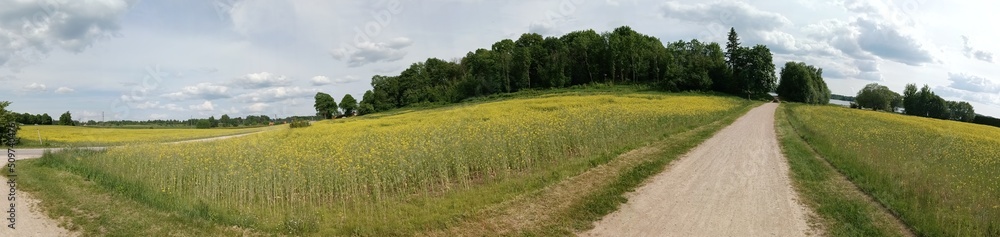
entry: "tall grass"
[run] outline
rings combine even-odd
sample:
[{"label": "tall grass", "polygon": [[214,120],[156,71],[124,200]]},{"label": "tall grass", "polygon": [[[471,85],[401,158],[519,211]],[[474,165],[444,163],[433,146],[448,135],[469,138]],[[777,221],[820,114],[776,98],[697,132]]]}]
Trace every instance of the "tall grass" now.
[{"label": "tall grass", "polygon": [[793,106],[788,120],[799,130],[805,140],[852,182],[896,214],[920,236],[1000,236],[1000,129],[980,125],[884,113],[823,106]]},{"label": "tall grass", "polygon": [[[307,128],[270,132],[221,141],[170,145],[144,145],[112,149],[85,159],[63,159],[49,163],[90,178],[116,191],[160,209],[176,211],[221,223],[292,233],[371,234],[408,233],[415,230],[440,228],[467,215],[469,211],[440,211],[452,208],[481,208],[561,177],[560,169],[572,164],[588,164],[622,151],[712,122],[743,108],[743,102],[735,98],[654,94],[628,94],[624,95],[558,95],[410,112],[370,119],[360,118],[317,123]],[[498,184],[483,192],[465,192],[482,184]],[[407,219],[418,212],[426,213],[417,220]],[[439,197],[452,198],[445,202],[438,201]],[[373,225],[387,228],[363,229]],[[397,227],[405,230],[388,230]]]}]

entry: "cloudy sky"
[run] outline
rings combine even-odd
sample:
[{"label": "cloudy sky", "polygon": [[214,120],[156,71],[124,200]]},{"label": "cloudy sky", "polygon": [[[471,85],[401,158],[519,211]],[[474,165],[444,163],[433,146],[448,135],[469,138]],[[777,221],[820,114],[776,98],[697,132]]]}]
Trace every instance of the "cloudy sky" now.
[{"label": "cloudy sky", "polygon": [[603,32],[624,25],[667,42],[694,39],[723,42],[730,26],[736,28],[744,45],[767,44],[772,50],[779,68],[787,61],[802,61],[824,68],[824,77],[834,93],[852,95],[867,83],[878,82],[900,93],[906,83],[927,84],[946,99],[970,101],[979,113],[1000,117],[1000,58],[994,58],[999,49],[1000,33],[988,24],[1000,21],[995,11],[1000,8],[1000,2],[907,0],[893,1],[696,1],[560,0],[556,1],[396,0],[353,1],[217,0],[48,0],[42,1],[0,0],[0,100],[14,101],[10,109],[18,112],[59,114],[70,110],[77,120],[100,120],[103,111],[109,119],[183,119],[208,116],[264,114],[282,116],[314,114],[312,97],[318,91],[330,93],[339,101],[347,92],[360,99],[374,74],[396,75],[411,64],[432,57],[451,60],[505,38],[517,38],[521,33],[534,32],[549,37],[587,28]]}]

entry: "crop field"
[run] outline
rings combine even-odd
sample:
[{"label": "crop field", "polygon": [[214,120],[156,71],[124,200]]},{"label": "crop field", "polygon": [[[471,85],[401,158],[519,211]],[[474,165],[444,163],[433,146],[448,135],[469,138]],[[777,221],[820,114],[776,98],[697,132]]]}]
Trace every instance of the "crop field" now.
[{"label": "crop field", "polygon": [[827,106],[796,106],[790,107],[789,120],[808,143],[852,182],[894,213],[917,234],[923,236],[1000,236],[1000,129],[981,125]]},{"label": "crop field", "polygon": [[242,134],[266,130],[275,127],[264,127],[237,129],[134,129],[112,128],[96,128],[77,126],[39,125],[22,126],[18,135],[24,147],[53,146],[97,146],[118,145],[130,143],[157,142],[166,142]]},{"label": "crop field", "polygon": [[559,180],[567,166],[594,167],[623,152],[712,122],[744,110],[750,102],[731,97],[637,93],[591,94],[584,95],[560,94],[416,111],[371,118],[365,117],[319,122],[307,128],[274,131],[220,141],[166,145],[144,144],[109,149],[104,152],[80,152],[75,157],[45,156],[40,165],[70,171],[146,205],[165,211],[200,217],[222,225],[247,227],[267,232],[330,235],[397,235],[444,228],[480,210]]}]

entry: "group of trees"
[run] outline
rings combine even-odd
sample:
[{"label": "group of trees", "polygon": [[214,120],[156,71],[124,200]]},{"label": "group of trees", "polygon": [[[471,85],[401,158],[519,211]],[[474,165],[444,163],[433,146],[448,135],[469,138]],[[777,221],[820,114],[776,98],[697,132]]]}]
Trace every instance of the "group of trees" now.
[{"label": "group of trees", "polygon": [[197,128],[203,128],[228,127],[251,126],[263,126],[268,125],[272,122],[275,122],[268,115],[250,115],[245,118],[239,117],[233,118],[224,113],[218,120],[213,115],[206,119],[190,119],[184,122],[189,126],[193,124]]},{"label": "group of trees", "polygon": [[918,90],[915,84],[907,84],[902,95],[903,99],[903,105],[906,114],[927,117],[960,121],[970,122],[974,121],[976,115],[973,106],[966,102],[947,101],[940,97],[930,90],[929,86],[925,85]]},{"label": "group of trees", "polygon": [[342,98],[340,103],[338,104],[331,95],[322,92],[318,92],[315,96],[315,102],[314,107],[317,112],[317,116],[327,119],[329,119],[343,115],[353,115],[359,110],[359,103],[349,94],[347,94]]},{"label": "group of trees", "polygon": [[33,115],[26,113],[21,113],[21,114],[10,112],[15,122],[22,124],[39,125],[63,125],[74,126],[80,123],[73,120],[69,111],[67,111],[60,116],[58,120],[54,120],[51,116],[46,113]]},{"label": "group of trees", "polygon": [[903,105],[903,97],[897,93],[891,90],[887,87],[876,83],[872,83],[867,85],[861,90],[858,93],[854,101],[860,108],[893,112],[898,108]]},{"label": "group of trees", "polygon": [[801,102],[811,104],[828,104],[831,97],[831,93],[822,77],[822,69],[800,62],[787,62],[780,73],[780,83],[776,89],[776,93],[780,95],[783,100],[790,101]]},{"label": "group of trees", "polygon": [[[575,31],[559,37],[546,37],[532,33],[522,34],[517,40],[505,39],[493,44],[490,49],[479,49],[469,52],[462,58],[449,61],[433,58],[413,64],[396,76],[375,75],[372,79],[372,90],[366,91],[356,110],[363,114],[418,104],[458,102],[468,98],[533,89],[557,88],[594,83],[643,84],[669,91],[699,91],[714,90],[736,95],[761,97],[774,88],[776,81],[771,51],[765,46],[741,47],[735,29],[731,29],[726,51],[717,43],[707,43],[696,40],[671,42],[665,45],[657,38],[636,32],[626,25],[609,32],[598,33],[593,30]],[[317,94],[316,111],[326,117],[332,117],[337,112],[331,98]]]},{"label": "group of trees", "polygon": [[15,113],[16,117],[15,121],[21,124],[36,125],[52,125],[53,121],[52,117],[46,113],[33,115],[27,113],[17,114]]},{"label": "group of trees", "polygon": [[967,102],[947,101],[937,95],[926,85],[918,90],[916,84],[907,84],[902,95],[892,91],[888,87],[874,83],[870,83],[860,90],[855,98],[857,105],[861,108],[894,112],[897,108],[902,107],[906,114],[924,117],[970,122],[975,122],[977,116],[972,105]]}]

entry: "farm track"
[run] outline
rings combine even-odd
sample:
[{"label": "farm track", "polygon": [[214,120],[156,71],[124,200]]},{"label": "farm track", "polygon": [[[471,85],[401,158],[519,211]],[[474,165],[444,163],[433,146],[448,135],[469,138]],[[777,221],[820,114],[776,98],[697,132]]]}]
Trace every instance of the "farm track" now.
[{"label": "farm track", "polygon": [[797,201],[797,195],[791,185],[788,165],[779,146],[774,125],[774,115],[778,104],[768,103],[752,110],[670,165],[666,171],[653,177],[648,183],[629,194],[629,200],[618,210],[595,223],[595,228],[581,235],[587,236],[802,236],[814,234],[807,223],[808,209]]},{"label": "farm track", "polygon": [[[39,209],[38,205],[40,201],[32,197],[29,193],[21,192],[17,192],[15,201],[16,207],[16,229],[12,229],[6,226],[10,222],[6,219],[10,214],[5,212],[9,209],[5,201],[4,208],[4,225],[0,230],[0,236],[19,236],[24,237],[37,236],[41,237],[64,236],[78,236],[79,234],[67,230],[59,226],[57,221],[48,217]],[[58,152],[65,148],[36,148],[34,149],[16,149],[16,160],[34,159],[41,157],[47,149],[52,152]],[[166,144],[172,144],[192,142],[203,142],[234,138],[264,132],[264,131],[216,137],[195,139],[175,142],[163,143]],[[6,184],[8,181],[6,176],[0,175],[0,182]],[[106,147],[81,147],[85,149],[103,149]]]}]

